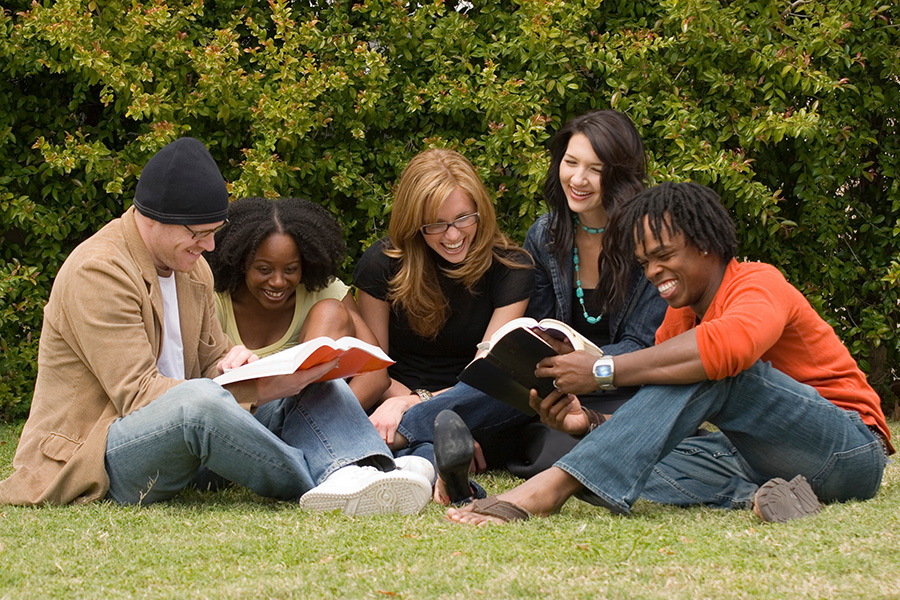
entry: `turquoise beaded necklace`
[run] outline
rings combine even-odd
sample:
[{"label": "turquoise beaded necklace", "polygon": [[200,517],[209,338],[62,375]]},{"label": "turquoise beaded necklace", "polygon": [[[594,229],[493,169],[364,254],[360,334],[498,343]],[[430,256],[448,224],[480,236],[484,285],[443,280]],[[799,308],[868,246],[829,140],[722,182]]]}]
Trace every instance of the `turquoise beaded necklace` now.
[{"label": "turquoise beaded necklace", "polygon": [[605,231],[605,227],[596,228],[592,228],[585,225],[581,223],[577,215],[573,213],[573,219],[575,224],[579,226],[588,233],[593,234],[600,234]]},{"label": "turquoise beaded necklace", "polygon": [[[602,319],[602,314],[595,317],[589,315],[586,308],[584,300],[584,291],[580,279],[579,263],[578,248],[573,239],[573,259],[576,283],[576,296],[581,306],[585,320],[590,324],[595,324]],[[593,234],[599,234],[605,232],[605,227],[597,228],[591,228],[581,224],[577,214],[573,214],[574,223],[588,233]]]}]

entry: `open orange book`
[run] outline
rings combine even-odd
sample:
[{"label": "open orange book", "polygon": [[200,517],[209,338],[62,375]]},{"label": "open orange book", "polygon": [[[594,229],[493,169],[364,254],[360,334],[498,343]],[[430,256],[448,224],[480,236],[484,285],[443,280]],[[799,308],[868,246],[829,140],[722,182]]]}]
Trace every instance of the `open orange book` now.
[{"label": "open orange book", "polygon": [[336,340],[326,337],[319,337],[233,369],[215,378],[214,381],[222,385],[264,377],[290,374],[301,369],[308,369],[335,359],[339,359],[338,365],[316,381],[324,381],[353,376],[362,373],[382,369],[394,363],[382,349],[353,337],[343,337]]}]

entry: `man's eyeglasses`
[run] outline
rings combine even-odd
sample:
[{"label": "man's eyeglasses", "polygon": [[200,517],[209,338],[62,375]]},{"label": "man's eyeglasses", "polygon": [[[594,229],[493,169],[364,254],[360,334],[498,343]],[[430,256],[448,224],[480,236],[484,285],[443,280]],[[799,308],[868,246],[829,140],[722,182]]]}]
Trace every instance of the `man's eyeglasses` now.
[{"label": "man's eyeglasses", "polygon": [[193,239],[203,239],[217,232],[223,228],[230,222],[226,218],[223,223],[213,229],[200,231],[196,231],[192,229],[187,225],[183,225],[190,233]]},{"label": "man's eyeglasses", "polygon": [[435,235],[444,233],[452,226],[458,230],[470,227],[478,223],[481,217],[478,212],[460,216],[450,223],[444,222],[427,224],[420,227],[420,231],[426,235]]}]

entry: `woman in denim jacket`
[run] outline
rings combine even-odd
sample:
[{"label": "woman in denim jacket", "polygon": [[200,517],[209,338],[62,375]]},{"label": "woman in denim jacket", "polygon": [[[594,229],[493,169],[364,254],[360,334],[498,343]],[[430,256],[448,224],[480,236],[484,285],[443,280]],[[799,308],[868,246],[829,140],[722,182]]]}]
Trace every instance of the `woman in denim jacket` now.
[{"label": "woman in denim jacket", "polygon": [[[622,205],[642,190],[646,175],[643,145],[637,129],[626,115],[611,109],[587,113],[572,119],[556,134],[551,144],[551,161],[543,192],[551,213],[541,216],[528,231],[524,247],[535,259],[535,289],[525,314],[536,319],[553,318],[568,323],[611,356],[653,346],[656,331],[666,311],[666,304],[632,257],[620,251],[630,247],[621,237],[630,234],[615,225]],[[576,439],[535,422],[525,430],[526,448],[524,464],[509,466],[513,473],[527,477],[549,466],[576,444]],[[582,405],[608,416],[632,396],[637,388],[624,388],[608,392],[600,391],[579,398]]]},{"label": "woman in denim jacket", "polygon": [[[549,317],[568,323],[572,321],[573,299],[571,291],[574,286],[574,267],[570,251],[568,260],[560,260],[548,250],[551,214],[543,214],[528,231],[524,246],[536,261],[535,289],[525,314],[538,320]],[[624,303],[621,308],[610,313],[608,319],[612,343],[602,346],[604,353],[614,355],[626,353],[652,345],[655,333],[667,306],[651,283],[645,278],[641,269],[636,266],[632,271]]]}]

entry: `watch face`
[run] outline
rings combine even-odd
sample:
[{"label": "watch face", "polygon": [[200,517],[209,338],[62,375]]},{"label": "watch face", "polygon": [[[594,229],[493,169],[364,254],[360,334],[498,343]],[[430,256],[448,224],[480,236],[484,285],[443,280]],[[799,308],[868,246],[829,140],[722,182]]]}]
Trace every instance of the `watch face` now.
[{"label": "watch face", "polygon": [[596,366],[594,372],[594,376],[597,378],[603,378],[608,377],[612,374],[612,370],[609,365],[602,364]]}]

